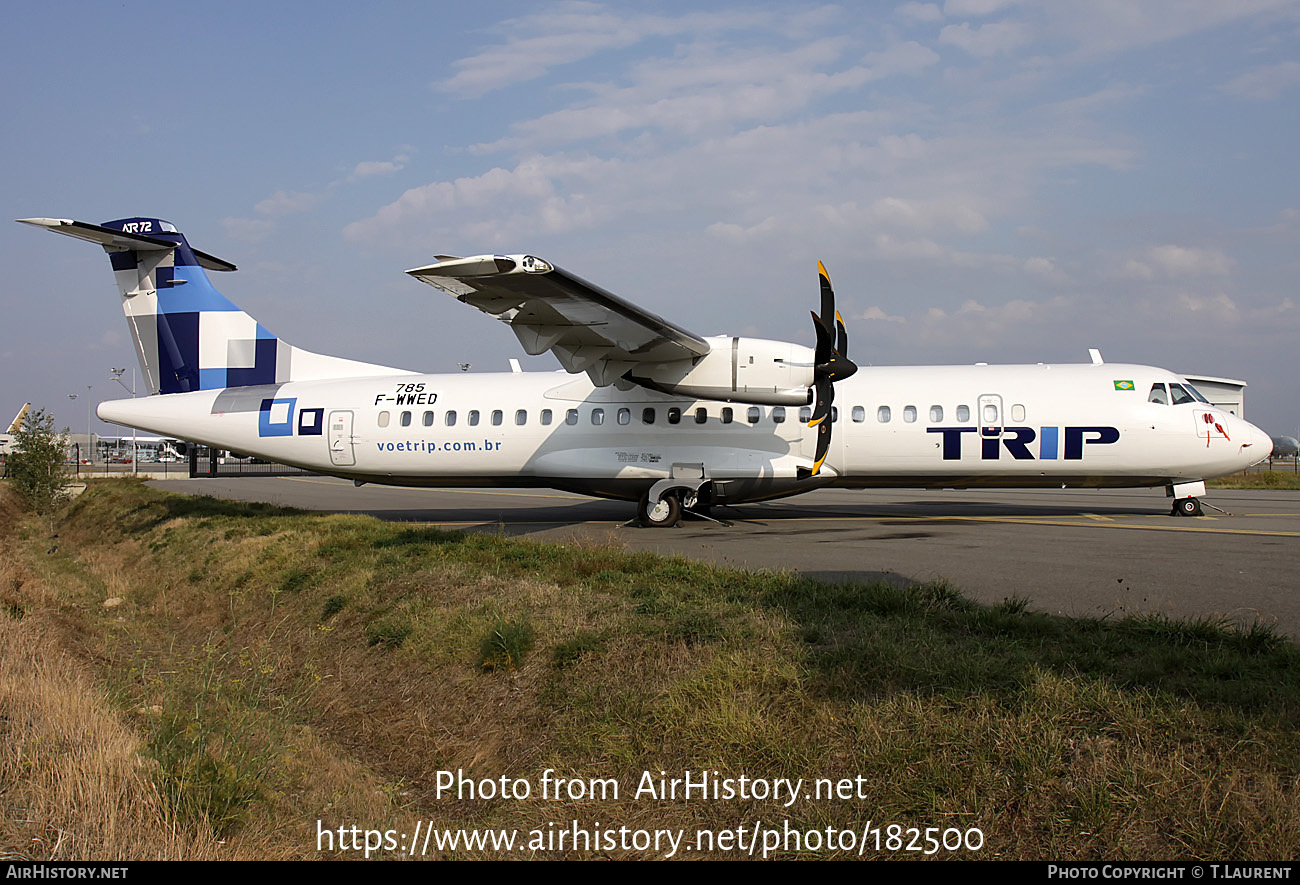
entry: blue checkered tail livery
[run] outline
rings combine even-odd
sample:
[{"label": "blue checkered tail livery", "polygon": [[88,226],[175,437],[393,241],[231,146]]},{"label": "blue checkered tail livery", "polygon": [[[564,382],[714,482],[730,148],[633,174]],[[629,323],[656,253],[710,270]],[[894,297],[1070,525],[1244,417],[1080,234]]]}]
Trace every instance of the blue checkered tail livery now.
[{"label": "blue checkered tail livery", "polygon": [[109,256],[136,351],[150,393],[164,394],[283,383],[294,380],[353,377],[401,371],[308,352],[284,342],[221,294],[211,283],[207,272],[235,271],[235,265],[191,247],[174,225],[161,219],[134,217],[96,224],[62,219],[34,218],[20,221],[101,245]]}]

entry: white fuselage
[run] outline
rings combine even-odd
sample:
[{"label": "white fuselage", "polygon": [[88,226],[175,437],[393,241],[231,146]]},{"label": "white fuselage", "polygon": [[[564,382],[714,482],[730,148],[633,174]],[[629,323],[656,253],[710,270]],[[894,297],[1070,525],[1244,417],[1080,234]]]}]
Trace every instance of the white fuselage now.
[{"label": "white fuselage", "polygon": [[360,481],[423,486],[545,486],[632,500],[678,466],[700,466],[728,502],[793,494],[828,484],[847,486],[1171,486],[1232,473],[1269,455],[1269,437],[1243,420],[1201,402],[1170,406],[1147,400],[1152,384],[1182,381],[1165,369],[1123,364],[1005,366],[865,367],[835,387],[836,416],[829,455],[820,476],[799,480],[797,470],[812,464],[816,435],[799,408],[688,400],[638,388],[594,387],[586,377],[555,373],[419,375],[299,382],[165,395],[103,403],[97,412],[102,419]]}]

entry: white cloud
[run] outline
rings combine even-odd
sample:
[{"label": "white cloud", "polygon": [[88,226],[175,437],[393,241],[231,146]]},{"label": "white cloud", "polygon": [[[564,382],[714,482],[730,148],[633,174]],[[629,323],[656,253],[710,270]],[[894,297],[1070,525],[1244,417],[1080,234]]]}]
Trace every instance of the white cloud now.
[{"label": "white cloud", "polygon": [[1068,324],[1076,309],[1072,301],[1062,295],[1042,302],[1019,299],[1011,299],[998,304],[987,304],[975,299],[965,299],[957,307],[948,309],[938,306],[920,308],[906,316],[892,315],[878,306],[871,307],[858,318],[873,324],[866,329],[869,339],[873,328],[884,332],[887,324],[906,326],[906,332],[886,331],[886,337],[892,339],[903,334],[908,342],[933,348],[974,347],[996,353],[1012,343],[1040,336],[1048,331]]},{"label": "white cloud", "polygon": [[1190,248],[1173,245],[1153,246],[1147,253],[1148,260],[1170,276],[1199,275],[1224,276],[1228,274],[1234,262],[1219,250]]},{"label": "white cloud", "polygon": [[873,80],[879,79],[895,74],[917,75],[939,61],[939,55],[929,48],[915,42],[909,41],[894,45],[883,51],[867,53],[864,60],[870,71],[869,78]]},{"label": "white cloud", "polygon": [[983,25],[973,28],[967,23],[945,26],[939,34],[939,43],[956,46],[976,58],[987,58],[1000,54],[1006,54],[1028,43],[1033,35],[1025,23],[1010,21],[1001,21]]},{"label": "white cloud", "polygon": [[1225,294],[1219,293],[1206,295],[1179,290],[1173,297],[1168,305],[1169,310],[1181,311],[1196,315],[1197,321],[1208,322],[1218,325],[1236,324],[1240,319],[1238,307],[1234,300]]},{"label": "white cloud", "polygon": [[228,217],[221,219],[220,223],[227,236],[242,242],[255,242],[265,240],[275,229],[274,221],[264,218],[252,219]]},{"label": "white cloud", "polygon": [[885,322],[903,324],[907,322],[903,316],[887,314],[883,309],[878,306],[872,306],[863,313],[860,318],[872,322]]},{"label": "white cloud", "polygon": [[476,176],[436,182],[410,189],[369,218],[346,225],[343,236],[355,242],[381,241],[445,247],[451,243],[468,243],[475,248],[504,245],[517,250],[525,239],[539,235],[588,229],[600,221],[603,206],[590,200],[583,193],[595,182],[611,178],[614,164],[589,157],[532,157],[509,169],[496,167]]},{"label": "white cloud", "polygon": [[586,84],[590,97],[564,108],[513,125],[515,135],[477,148],[479,152],[532,149],[545,145],[611,137],[646,131],[677,137],[696,137],[728,130],[738,124],[773,121],[802,110],[821,98],[854,90],[874,78],[902,72],[913,72],[926,66],[928,50],[915,44],[904,44],[891,51],[876,54],[871,60],[880,70],[858,65],[829,70],[848,47],[844,39],[832,36],[783,50],[771,48],[736,48],[704,43],[690,45],[674,56],[656,58],[634,65],[629,71],[630,85]]},{"label": "white cloud", "polygon": [[1274,14],[1284,15],[1295,8],[1292,0],[1159,0],[1091,0],[1086,3],[1051,3],[1036,5],[1035,11],[1040,12],[1043,32],[1074,45],[1076,60],[1166,43],[1196,33],[1211,30],[1232,22]]},{"label": "white cloud", "polygon": [[947,0],[944,6],[944,13],[949,16],[956,17],[979,17],[986,16],[1018,4],[1020,0]]},{"label": "white cloud", "polygon": [[253,209],[261,215],[271,217],[304,212],[314,208],[322,199],[321,195],[299,192],[291,192],[283,190],[277,190],[272,196],[256,204]]},{"label": "white cloud", "polygon": [[[768,17],[755,9],[742,13],[690,13],[676,18],[641,14],[624,14],[594,2],[563,2],[538,13],[506,21],[498,27],[510,34],[506,42],[453,62],[456,74],[434,85],[440,90],[460,97],[477,98],[488,92],[541,77],[554,68],[584,60],[604,51],[626,49],[651,38],[687,35],[696,38],[731,30],[763,28]],[[818,10],[808,10],[802,17],[822,17]]]},{"label": "white cloud", "polygon": [[936,3],[907,2],[896,8],[894,13],[897,17],[911,22],[926,23],[939,21],[943,20],[943,13]]},{"label": "white cloud", "polygon": [[399,171],[404,168],[409,159],[408,155],[399,155],[388,161],[365,161],[358,163],[348,177],[348,181],[356,181],[371,177],[390,174]]},{"label": "white cloud", "polygon": [[1118,270],[1118,276],[1145,281],[1192,276],[1224,277],[1229,274],[1235,262],[1220,250],[1186,247],[1170,244],[1150,246],[1138,255],[1124,259]]},{"label": "white cloud", "polygon": [[1300,62],[1288,61],[1272,65],[1258,68],[1239,75],[1221,87],[1222,92],[1253,101],[1270,101],[1300,83]]}]

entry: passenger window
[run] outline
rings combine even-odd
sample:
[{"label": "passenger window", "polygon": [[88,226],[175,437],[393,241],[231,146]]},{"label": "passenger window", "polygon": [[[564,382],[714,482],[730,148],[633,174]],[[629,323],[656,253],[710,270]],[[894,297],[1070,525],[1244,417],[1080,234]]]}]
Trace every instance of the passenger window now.
[{"label": "passenger window", "polygon": [[454,410],[450,410],[445,413],[444,419],[446,426],[455,426],[457,418],[457,412]]},{"label": "passenger window", "polygon": [[883,406],[883,405],[878,408],[877,419],[879,423],[889,423],[891,419],[891,410],[889,406]]},{"label": "passenger window", "polygon": [[676,407],[672,407],[668,409],[667,416],[668,423],[671,425],[675,425],[680,423],[681,415],[681,409]]},{"label": "passenger window", "polygon": [[721,424],[729,424],[733,422],[733,411],[731,407],[724,407],[721,411]]},{"label": "passenger window", "polygon": [[917,410],[915,406],[908,405],[904,407],[903,414],[903,420],[907,423],[915,423],[917,419]]},{"label": "passenger window", "polygon": [[527,414],[526,410],[521,409],[516,411],[515,424],[518,426],[526,425],[527,418]]},{"label": "passenger window", "polygon": [[476,426],[479,424],[480,416],[480,412],[477,410],[471,410],[467,415],[467,423],[471,426]]},{"label": "passenger window", "polygon": [[970,410],[968,405],[960,405],[956,407],[956,421],[960,423],[966,423],[970,421]]},{"label": "passenger window", "polygon": [[500,410],[494,410],[491,414],[491,422],[493,426],[500,426],[503,421],[503,412]]},{"label": "passenger window", "polygon": [[997,406],[991,403],[987,403],[983,405],[983,420],[986,424],[993,425],[998,422],[998,410]]},{"label": "passenger window", "polygon": [[752,406],[747,409],[747,420],[749,424],[757,424],[761,417],[761,409],[756,406]]},{"label": "passenger window", "polygon": [[786,415],[785,408],[781,406],[777,406],[772,409],[772,418],[775,424],[785,423]]},{"label": "passenger window", "polygon": [[865,408],[861,406],[855,406],[852,408],[851,415],[852,421],[856,423],[861,423],[865,421]]},{"label": "passenger window", "polygon": [[387,427],[390,422],[390,413],[387,411],[381,411],[378,415],[378,426],[382,428]]},{"label": "passenger window", "polygon": [[426,427],[432,426],[434,422],[434,413],[431,411],[424,411],[422,418],[422,425]]},{"label": "passenger window", "polygon": [[940,423],[943,421],[944,411],[941,405],[932,405],[929,411],[929,415],[931,423]]},{"label": "passenger window", "polygon": [[594,408],[591,413],[591,424],[598,426],[603,424],[604,416],[604,410],[600,408]]},{"label": "passenger window", "polygon": [[626,425],[630,424],[630,409],[626,408],[619,408],[617,415],[617,420],[619,425]]},{"label": "passenger window", "polygon": [[542,426],[549,426],[552,422],[553,415],[551,409],[545,409],[541,411],[540,419]]},{"label": "passenger window", "polygon": [[799,415],[799,422],[806,424],[811,421],[812,413],[811,407],[805,406],[800,408]]},{"label": "passenger window", "polygon": [[1011,416],[1012,420],[1018,423],[1026,421],[1026,411],[1023,404],[1013,404],[1011,411]]},{"label": "passenger window", "polygon": [[705,424],[707,421],[707,409],[704,407],[700,407],[695,410],[695,414],[694,416],[696,424]]},{"label": "passenger window", "polygon": [[577,409],[568,409],[566,415],[566,424],[571,425],[577,425],[579,418],[579,413]]},{"label": "passenger window", "polygon": [[400,423],[402,427],[406,427],[410,426],[412,419],[412,413],[409,411],[403,411],[400,416]]},{"label": "passenger window", "polygon": [[653,408],[643,408],[642,419],[643,424],[654,424],[656,416],[655,409]]},{"label": "passenger window", "polygon": [[831,423],[838,423],[838,407],[831,406]]}]

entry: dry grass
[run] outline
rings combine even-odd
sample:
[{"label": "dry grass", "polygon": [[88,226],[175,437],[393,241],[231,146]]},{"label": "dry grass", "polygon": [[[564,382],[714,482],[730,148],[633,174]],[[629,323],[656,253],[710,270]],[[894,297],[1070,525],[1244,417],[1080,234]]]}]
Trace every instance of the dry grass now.
[{"label": "dry grass", "polygon": [[[801,827],[851,827],[865,822],[982,827],[989,856],[1079,858],[1172,856],[1261,858],[1300,851],[1300,654],[1270,632],[1164,620],[1074,621],[1026,612],[1022,605],[980,608],[946,588],[828,586],[781,575],[754,575],[588,545],[549,547],[393,525],[356,517],[307,515],[164,495],[127,482],[95,486],[60,519],[57,551],[43,528],[0,507],[0,728],[5,729],[0,808],[18,810],[0,824],[0,851],[31,857],[316,857],[316,826],[410,830],[417,819],[445,827],[546,828],[574,820],[611,826],[727,829],[759,819]],[[632,796],[642,771],[678,776],[686,769],[769,777],[861,777],[865,791],[853,799],[796,803],[649,800]],[[476,778],[539,778],[548,767],[569,778],[617,778],[618,800],[505,801],[438,797],[437,772],[462,769]],[[484,650],[506,627],[532,641],[513,645],[509,666],[483,667]]]},{"label": "dry grass", "polygon": [[[84,667],[59,650],[60,642],[42,627],[39,614],[18,619],[0,616],[0,779],[3,814],[0,824],[0,857],[40,859],[153,859],[214,858],[220,855],[210,834],[180,826],[155,787],[155,764],[144,755],[139,734],[109,702]],[[12,562],[0,569],[0,581],[11,582],[16,578]]]}]

